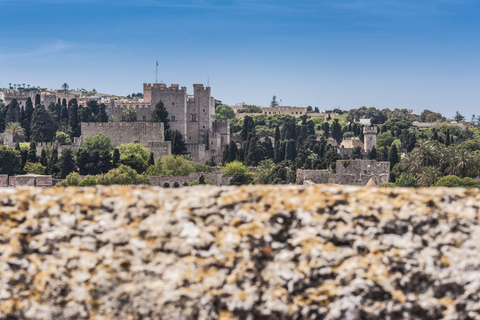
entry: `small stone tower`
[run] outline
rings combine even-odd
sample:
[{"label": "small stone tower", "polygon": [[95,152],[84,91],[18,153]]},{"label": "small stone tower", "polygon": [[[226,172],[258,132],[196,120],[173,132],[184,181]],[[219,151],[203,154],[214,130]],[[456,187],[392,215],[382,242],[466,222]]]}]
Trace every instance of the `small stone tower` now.
[{"label": "small stone tower", "polygon": [[376,147],[376,143],[377,127],[365,127],[363,128],[364,138],[364,149],[367,153],[372,150],[373,147]]}]

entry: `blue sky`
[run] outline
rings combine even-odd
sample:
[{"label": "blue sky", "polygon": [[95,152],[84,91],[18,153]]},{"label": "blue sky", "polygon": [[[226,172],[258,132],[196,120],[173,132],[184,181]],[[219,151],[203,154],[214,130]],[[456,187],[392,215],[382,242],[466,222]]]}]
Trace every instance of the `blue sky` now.
[{"label": "blue sky", "polygon": [[160,0],[0,0],[0,87],[6,87],[10,83],[24,83],[57,89],[65,81],[73,88],[96,89],[100,92],[122,94],[142,91],[142,82],[155,82],[155,61],[159,60],[159,79],[167,84],[178,83],[192,91],[192,83],[210,83],[214,97],[230,105],[244,101],[249,104],[268,105],[273,95],[282,100],[282,105],[317,106],[321,109],[336,107],[347,109],[363,106],[382,108],[407,108],[419,112],[426,108],[452,117],[457,109],[468,118],[473,114],[480,115],[480,18],[480,1],[466,0],[299,0],[295,1],[277,0],[190,0],[186,1]]}]

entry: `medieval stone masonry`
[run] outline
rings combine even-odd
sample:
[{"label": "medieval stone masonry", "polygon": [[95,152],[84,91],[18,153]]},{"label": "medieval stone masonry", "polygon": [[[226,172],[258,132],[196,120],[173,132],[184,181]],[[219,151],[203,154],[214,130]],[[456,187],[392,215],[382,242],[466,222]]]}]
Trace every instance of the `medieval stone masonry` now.
[{"label": "medieval stone masonry", "polygon": [[101,123],[83,123],[82,121],[81,128],[82,134],[80,144],[82,144],[85,138],[101,133],[110,138],[112,145],[117,146],[121,144],[134,143],[138,143],[147,148],[153,153],[155,158],[166,156],[171,154],[171,142],[164,139],[164,123],[136,122]]},{"label": "medieval stone masonry", "polygon": [[184,136],[188,149],[193,159],[203,162],[212,161],[216,163],[221,163],[222,147],[230,143],[230,126],[229,121],[215,121],[215,101],[211,94],[211,88],[202,86],[204,84],[194,84],[194,95],[188,95],[186,87],[181,87],[177,84],[172,84],[168,88],[166,84],[160,83],[156,83],[150,84],[144,83],[144,97],[142,101],[121,101],[123,100],[112,101],[107,107],[107,111],[111,117],[121,120],[125,120],[123,113],[126,108],[130,106],[135,108],[137,112],[137,121],[148,122],[156,104],[161,100],[168,112],[169,118],[169,124],[171,129],[180,131]]}]

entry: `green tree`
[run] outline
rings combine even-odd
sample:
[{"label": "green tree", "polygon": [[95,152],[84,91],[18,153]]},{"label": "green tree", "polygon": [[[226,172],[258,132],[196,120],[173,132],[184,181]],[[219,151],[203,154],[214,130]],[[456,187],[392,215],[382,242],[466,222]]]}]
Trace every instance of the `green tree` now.
[{"label": "green tree", "polygon": [[81,187],[93,186],[97,185],[97,180],[94,176],[90,175],[87,175],[85,178],[80,181],[78,185]]},{"label": "green tree", "polygon": [[37,106],[34,112],[32,117],[31,130],[31,140],[39,142],[49,142],[53,141],[56,131],[53,119],[50,113],[42,106]]},{"label": "green tree", "polygon": [[253,179],[253,174],[249,171],[248,167],[239,161],[232,161],[234,162],[227,163],[223,169],[222,170],[223,174],[232,176],[237,173],[247,177],[248,183],[250,183]]},{"label": "green tree", "polygon": [[112,167],[112,158],[111,153],[107,150],[89,150],[82,147],[77,153],[77,165],[79,169],[79,173],[82,175],[94,175],[108,172]]},{"label": "green tree", "polygon": [[185,156],[179,155],[169,155],[156,160],[154,165],[149,167],[147,171],[147,175],[164,176],[187,176],[193,172],[204,172],[209,171],[212,169],[203,165],[203,164],[199,166],[196,162]]},{"label": "green tree", "polygon": [[252,118],[253,117],[247,116],[243,119],[243,124],[242,129],[240,134],[243,140],[247,140],[249,135],[250,134],[255,135],[255,124]]},{"label": "green tree", "polygon": [[460,122],[465,120],[465,116],[461,115],[459,111],[456,111],[456,113],[454,119],[455,121]]},{"label": "green tree", "polygon": [[417,187],[417,182],[415,176],[412,174],[407,172],[403,172],[396,181],[395,184],[398,187]]},{"label": "green tree", "polygon": [[73,149],[70,148],[66,148],[62,150],[60,159],[59,160],[58,164],[59,178],[61,179],[65,179],[68,174],[76,171],[76,168],[74,154]]},{"label": "green tree", "polygon": [[296,150],[295,141],[291,139],[285,142],[285,160],[290,161],[295,161],[296,155]]},{"label": "green tree", "polygon": [[124,115],[127,122],[132,122],[136,121],[137,117],[137,111],[133,106],[129,106],[123,111],[123,115]]},{"label": "green tree", "polygon": [[28,159],[29,161],[34,163],[38,162],[37,152],[36,147],[36,143],[34,142],[30,142],[29,150],[28,155]]},{"label": "green tree", "polygon": [[233,109],[230,106],[226,105],[218,105],[215,109],[215,119],[218,120],[227,120],[235,118],[235,113]]},{"label": "green tree", "polygon": [[151,122],[162,123],[164,123],[164,130],[168,130],[169,129],[169,125],[168,112],[165,107],[163,102],[160,99],[155,106],[153,112],[152,110],[151,118]]},{"label": "green tree", "polygon": [[46,172],[46,166],[43,165],[37,162],[36,163],[28,162],[27,162],[24,167],[24,171],[28,174],[33,174],[44,175]]},{"label": "green tree", "polygon": [[130,166],[138,172],[143,173],[148,167],[148,162],[150,155],[150,151],[146,148],[137,143],[131,143],[127,144],[122,144],[117,147],[119,151],[120,155],[120,163],[126,165]]},{"label": "green tree", "polygon": [[388,161],[390,162],[390,167],[393,168],[399,161],[399,157],[397,148],[395,144],[393,144],[390,150]]},{"label": "green tree", "polygon": [[377,156],[377,151],[375,146],[369,151],[368,156],[368,158],[371,160],[376,160]]},{"label": "green tree", "polygon": [[343,135],[340,123],[339,123],[338,119],[334,119],[333,122],[331,130],[332,132],[331,131],[332,138],[336,140],[339,145],[342,141]]},{"label": "green tree", "polygon": [[26,136],[24,128],[17,122],[12,122],[8,123],[6,128],[4,132],[9,133],[13,135],[13,141],[16,142],[22,141]]},{"label": "green tree", "polygon": [[76,98],[72,99],[68,102],[68,123],[71,128],[73,136],[74,137],[79,137],[80,135],[81,128],[80,127],[78,115],[78,106]]},{"label": "green tree", "polygon": [[106,112],[106,107],[104,103],[101,103],[99,106],[99,112],[97,116],[95,121],[98,122],[104,122],[102,123],[108,122],[108,116]]},{"label": "green tree", "polygon": [[12,148],[4,146],[0,146],[0,174],[14,175],[21,170],[21,157],[20,152]]},{"label": "green tree", "polygon": [[55,139],[59,144],[64,145],[71,145],[72,143],[72,141],[70,137],[67,133],[61,131],[57,131],[55,135]]},{"label": "green tree", "polygon": [[25,117],[23,120],[23,126],[25,130],[25,134],[28,142],[30,139],[30,135],[32,119],[34,111],[33,103],[32,102],[31,98],[29,97],[26,102],[25,107]]},{"label": "green tree", "polygon": [[467,177],[463,178],[463,179],[457,176],[451,175],[449,175],[439,179],[437,183],[434,185],[437,187],[452,187],[473,188],[479,188],[480,186],[478,182],[471,178]]},{"label": "green tree", "polygon": [[113,151],[112,163],[112,167],[115,168],[117,168],[119,166],[120,162],[120,154],[118,149],[116,147]]},{"label": "green tree", "polygon": [[148,177],[144,174],[138,174],[132,167],[121,165],[117,168],[113,169],[106,173],[97,176],[97,184],[102,185],[151,185]]},{"label": "green tree", "polygon": [[442,176],[442,174],[438,168],[431,166],[427,167],[424,167],[417,175],[417,183],[419,187],[429,187],[435,185],[437,182]]},{"label": "green tree", "polygon": [[48,163],[46,148],[45,146],[44,148],[42,148],[40,159],[40,164],[43,166],[47,167]]},{"label": "green tree", "polygon": [[172,154],[177,155],[183,155],[188,153],[187,146],[184,137],[180,131],[178,130],[170,130],[170,129],[165,131],[165,140],[167,141],[171,141],[172,143]]},{"label": "green tree", "polygon": [[79,186],[81,180],[78,173],[76,172],[71,172],[66,176],[65,180],[60,182],[56,184],[56,187],[62,187],[75,186]]},{"label": "green tree", "polygon": [[270,107],[278,107],[278,100],[277,102],[276,97],[275,94],[272,98],[272,100],[270,104]]},{"label": "green tree", "polygon": [[97,150],[101,150],[110,152],[113,149],[110,138],[101,133],[88,137],[85,138],[82,145],[82,148],[87,150],[90,151]]}]

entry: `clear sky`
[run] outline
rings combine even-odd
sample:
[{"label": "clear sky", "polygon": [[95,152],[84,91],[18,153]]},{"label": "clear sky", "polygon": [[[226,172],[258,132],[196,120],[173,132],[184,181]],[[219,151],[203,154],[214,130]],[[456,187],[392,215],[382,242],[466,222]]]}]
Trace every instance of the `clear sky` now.
[{"label": "clear sky", "polygon": [[325,109],[336,107],[347,109],[363,106],[382,108],[407,108],[419,112],[426,108],[452,117],[457,109],[469,119],[472,114],[480,115],[480,0],[232,0],[228,1],[214,0],[0,0],[0,87],[7,87],[9,83],[23,83],[50,88],[59,88],[65,81],[73,88],[96,88],[98,92],[123,95],[142,91],[142,82],[155,82],[155,61],[159,60],[159,80],[168,84],[178,83],[193,92],[192,83],[210,83],[213,96],[228,104],[242,102],[267,106],[274,94],[284,105],[305,106],[310,105]]}]

